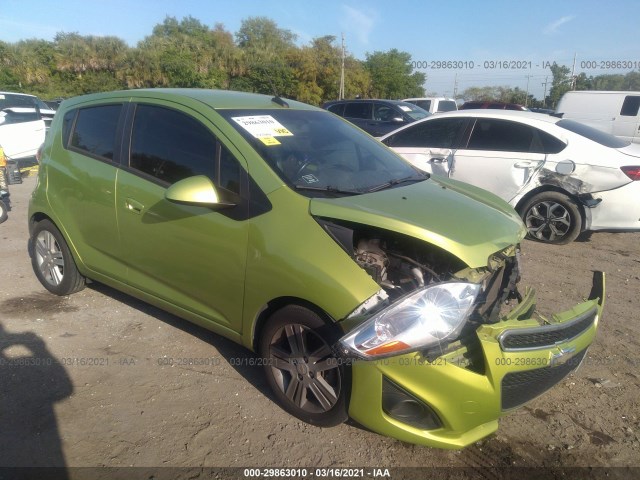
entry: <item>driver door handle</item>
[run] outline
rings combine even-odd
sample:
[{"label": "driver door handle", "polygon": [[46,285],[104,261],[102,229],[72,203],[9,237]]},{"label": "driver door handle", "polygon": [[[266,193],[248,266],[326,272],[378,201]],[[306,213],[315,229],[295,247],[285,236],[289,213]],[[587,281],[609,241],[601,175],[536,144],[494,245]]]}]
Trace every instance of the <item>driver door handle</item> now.
[{"label": "driver door handle", "polygon": [[441,157],[437,157],[435,158],[431,158],[429,161],[429,163],[438,163],[438,164],[446,162],[446,158]]}]

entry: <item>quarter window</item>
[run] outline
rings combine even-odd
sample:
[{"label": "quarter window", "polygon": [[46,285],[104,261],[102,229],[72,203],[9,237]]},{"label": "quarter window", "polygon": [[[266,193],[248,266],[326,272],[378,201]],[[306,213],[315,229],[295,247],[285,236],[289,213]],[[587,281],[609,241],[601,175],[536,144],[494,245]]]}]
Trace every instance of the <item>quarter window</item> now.
[{"label": "quarter window", "polygon": [[116,133],[122,105],[103,105],[105,106],[88,107],[79,110],[74,130],[71,137],[70,146],[74,148],[98,157],[110,160],[114,160],[114,154],[116,142]]}]

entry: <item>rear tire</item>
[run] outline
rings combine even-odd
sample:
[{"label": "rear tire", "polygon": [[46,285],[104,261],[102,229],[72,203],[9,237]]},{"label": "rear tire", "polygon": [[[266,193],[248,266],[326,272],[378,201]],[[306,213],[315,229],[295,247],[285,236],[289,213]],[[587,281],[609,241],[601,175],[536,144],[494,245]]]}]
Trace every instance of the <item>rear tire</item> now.
[{"label": "rear tire", "polygon": [[75,262],[67,244],[60,232],[50,220],[42,220],[36,224],[33,230],[31,240],[32,256],[32,266],[37,277],[44,287],[52,293],[61,296],[72,294],[83,289],[85,285],[85,279],[78,271]]},{"label": "rear tire", "polygon": [[6,204],[1,200],[0,201],[0,223],[1,223],[5,222],[8,218],[8,209]]},{"label": "rear tire", "polygon": [[569,243],[575,240],[581,231],[582,223],[582,215],[578,206],[575,201],[566,195],[553,191],[537,193],[525,203],[519,211],[528,232],[528,237],[541,242],[560,245]]},{"label": "rear tire", "polygon": [[296,305],[289,305],[274,313],[268,321],[261,333],[258,350],[264,361],[264,367],[267,380],[275,396],[283,409],[300,419],[313,425],[324,427],[334,426],[342,423],[348,418],[347,409],[347,400],[350,383],[349,373],[345,367],[334,355],[331,348],[340,335],[336,326],[326,322],[317,314],[306,308]]}]

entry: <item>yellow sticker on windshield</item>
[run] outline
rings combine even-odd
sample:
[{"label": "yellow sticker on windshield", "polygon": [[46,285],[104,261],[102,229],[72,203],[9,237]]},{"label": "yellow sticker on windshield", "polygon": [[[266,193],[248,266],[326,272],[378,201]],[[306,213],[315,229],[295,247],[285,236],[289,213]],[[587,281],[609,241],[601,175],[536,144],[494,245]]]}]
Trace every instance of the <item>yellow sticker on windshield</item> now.
[{"label": "yellow sticker on windshield", "polygon": [[264,136],[266,137],[259,137],[259,140],[263,141],[261,142],[268,146],[276,145],[280,145],[281,144],[276,138],[268,136]]}]

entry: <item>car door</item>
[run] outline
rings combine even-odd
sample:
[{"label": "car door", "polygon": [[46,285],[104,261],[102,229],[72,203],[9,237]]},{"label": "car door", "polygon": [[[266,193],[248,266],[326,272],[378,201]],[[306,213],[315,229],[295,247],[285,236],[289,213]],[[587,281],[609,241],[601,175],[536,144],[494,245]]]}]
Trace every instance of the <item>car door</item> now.
[{"label": "car door", "polygon": [[460,143],[466,126],[470,120],[464,117],[457,118],[439,118],[413,123],[382,141],[418,168],[434,175],[449,176],[450,165],[453,161],[453,152]]},{"label": "car door", "polygon": [[361,101],[359,102],[351,102],[346,104],[344,110],[344,118],[360,128],[371,134],[370,130],[373,124],[372,111],[372,102]]},{"label": "car door", "polygon": [[[51,139],[57,160],[46,164],[47,199],[55,215],[55,220],[73,245],[85,267],[90,270],[90,278],[103,282],[105,277],[124,283],[126,268],[122,260],[115,208],[116,180],[119,167],[119,144],[122,124],[124,119],[124,99],[113,99],[112,103],[89,105],[68,111],[63,118],[62,135]],[[57,147],[60,141],[63,148]]]},{"label": "car door", "polygon": [[[124,258],[128,267],[127,280],[129,285],[147,294],[168,302],[182,311],[236,332],[240,332],[243,301],[248,229],[242,197],[246,195],[246,165],[237,152],[223,144],[213,124],[196,112],[168,102],[134,104],[127,129],[130,133],[129,163],[118,176],[116,201]],[[179,180],[196,175],[206,175],[223,194],[235,199],[237,206],[217,211],[206,207],[173,203],[165,199],[166,188]]]},{"label": "car door", "polygon": [[467,145],[457,150],[449,167],[449,177],[478,186],[495,194],[509,202],[525,187],[544,164],[545,156],[541,138],[536,128],[514,120],[510,120],[480,117],[475,120]]}]

